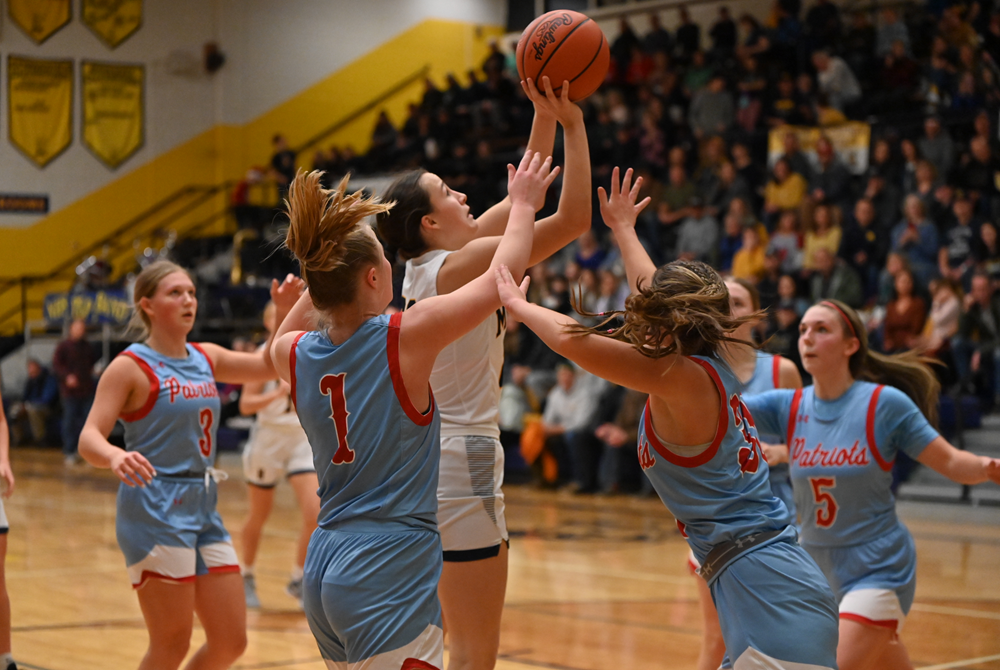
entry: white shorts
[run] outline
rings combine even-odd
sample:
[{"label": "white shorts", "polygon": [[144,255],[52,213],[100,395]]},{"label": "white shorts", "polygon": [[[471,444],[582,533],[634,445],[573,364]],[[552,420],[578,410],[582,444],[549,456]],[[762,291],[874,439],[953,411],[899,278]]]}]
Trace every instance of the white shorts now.
[{"label": "white shorts", "polygon": [[442,436],[440,469],[438,489],[438,522],[445,560],[476,560],[470,553],[467,558],[449,556],[447,552],[466,552],[496,547],[509,540],[504,513],[504,496],[501,489],[504,469],[504,451],[499,441],[491,436]]},{"label": "white shorts", "polygon": [[296,426],[279,427],[255,424],[243,452],[244,473],[248,483],[264,488],[275,487],[283,474],[289,477],[299,474],[315,472],[312,449],[303,430]]},{"label": "white shorts", "polygon": [[2,500],[0,500],[0,534],[7,533],[9,529],[9,525],[8,521],[3,504]]},{"label": "white shorts", "polygon": [[895,590],[884,588],[862,588],[850,591],[844,595],[839,604],[840,618],[856,621],[863,624],[883,627],[893,631],[898,635],[902,632],[906,616],[902,608],[899,597]]}]

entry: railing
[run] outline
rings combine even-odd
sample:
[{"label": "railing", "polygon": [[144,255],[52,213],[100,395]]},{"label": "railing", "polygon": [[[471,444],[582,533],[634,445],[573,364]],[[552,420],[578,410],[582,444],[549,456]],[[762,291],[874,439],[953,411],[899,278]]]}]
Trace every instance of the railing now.
[{"label": "railing", "polygon": [[[136,234],[155,235],[167,231],[179,221],[224,192],[228,193],[236,181],[227,181],[216,185],[189,185],[176,190],[98,240],[68,258],[46,273],[16,277],[0,277],[0,300],[17,289],[20,293],[16,304],[0,315],[0,328],[20,313],[20,328],[23,329],[28,320],[28,311],[42,307],[41,301],[28,301],[28,291],[33,286],[65,278],[70,288],[77,277],[71,273],[82,260],[103,250],[109,250],[109,256],[120,254],[131,245]],[[431,69],[429,64],[425,65],[402,79],[293,149],[297,154],[308,150],[417,82],[427,77]],[[176,231],[180,235],[194,235],[228,215],[228,197],[226,207]],[[153,225],[155,218],[183,202],[178,210]]]}]

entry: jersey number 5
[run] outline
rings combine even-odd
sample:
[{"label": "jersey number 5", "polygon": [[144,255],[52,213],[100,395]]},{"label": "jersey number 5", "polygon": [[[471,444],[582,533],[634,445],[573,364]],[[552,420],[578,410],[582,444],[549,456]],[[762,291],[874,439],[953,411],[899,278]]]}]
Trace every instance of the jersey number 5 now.
[{"label": "jersey number 5", "polygon": [[325,375],[320,382],[320,391],[325,395],[329,396],[331,408],[331,417],[334,422],[338,440],[338,448],[332,459],[333,465],[348,464],[353,462],[356,453],[348,446],[348,426],[347,421],[349,414],[346,406],[345,387],[346,372],[338,375]]},{"label": "jersey number 5", "polygon": [[212,450],[212,436],[211,431],[214,421],[214,416],[212,410],[208,408],[203,408],[199,414],[199,423],[202,429],[203,436],[199,440],[199,448],[202,455],[206,457],[210,457]]},{"label": "jersey number 5", "polygon": [[836,477],[814,477],[809,480],[815,503],[817,504],[816,513],[816,525],[822,528],[830,528],[835,522],[838,510],[838,506],[832,493],[825,489],[834,489],[836,486]]}]

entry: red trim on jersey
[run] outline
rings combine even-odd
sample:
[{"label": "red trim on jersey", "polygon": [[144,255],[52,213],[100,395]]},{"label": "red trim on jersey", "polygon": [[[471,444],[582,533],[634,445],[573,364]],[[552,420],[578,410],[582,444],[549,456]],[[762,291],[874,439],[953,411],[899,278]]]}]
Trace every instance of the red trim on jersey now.
[{"label": "red trim on jersey", "polygon": [[217,574],[238,573],[242,570],[238,564],[233,565],[228,565],[208,567],[208,574]]},{"label": "red trim on jersey", "polygon": [[194,575],[178,578],[165,575],[151,571],[144,570],[141,575],[140,582],[137,584],[133,584],[133,589],[138,589],[145,585],[150,579],[158,579],[169,582],[178,584],[187,583],[193,583],[197,577]]},{"label": "red trim on jersey", "polygon": [[295,406],[297,397],[296,392],[297,385],[296,370],[296,348],[299,341],[306,333],[306,330],[297,335],[294,339],[289,353],[290,387],[290,397],[293,407]]},{"label": "red trim on jersey", "polygon": [[687,566],[691,574],[697,574],[697,570],[701,567],[697,565],[690,555],[689,555],[686,561]]},{"label": "red trim on jersey", "polygon": [[125,351],[118,355],[127,356],[135,361],[146,376],[150,383],[149,392],[147,399],[144,405],[136,411],[129,413],[121,413],[120,418],[126,422],[133,422],[141,419],[148,415],[153,408],[157,400],[160,386],[160,382],[156,374],[146,361],[132,352]]},{"label": "red trim on jersey", "polygon": [[839,613],[839,618],[854,621],[861,624],[871,626],[890,629],[896,631],[899,625],[899,621],[895,619],[883,620],[873,620],[857,614],[846,612]]},{"label": "red trim on jersey", "polygon": [[778,355],[774,355],[772,359],[772,365],[773,385],[775,389],[781,388],[780,385],[780,367],[781,357]]},{"label": "red trim on jersey", "polygon": [[400,669],[401,670],[441,670],[436,666],[432,665],[428,662],[410,657],[404,660]]},{"label": "red trim on jersey", "polygon": [[687,359],[702,366],[714,381],[718,391],[720,400],[720,411],[716,434],[710,446],[700,454],[693,457],[682,457],[670,451],[659,442],[652,424],[650,402],[647,398],[645,414],[645,430],[647,439],[656,451],[669,462],[677,466],[689,468],[698,467],[707,463],[715,456],[728,429],[728,423],[729,405],[726,398],[725,388],[717,372],[711,364],[696,358]]},{"label": "red trim on jersey", "polygon": [[203,355],[206,359],[209,365],[214,379],[215,375],[215,371],[214,364],[212,360],[205,351],[200,344],[192,342],[191,341],[190,345]]},{"label": "red trim on jersey", "polygon": [[883,471],[888,471],[892,469],[895,460],[886,462],[878,450],[875,438],[874,425],[876,410],[879,396],[885,385],[878,385],[873,392],[868,408],[866,424],[866,433],[868,446],[874,458]]},{"label": "red trim on jersey", "polygon": [[390,318],[387,339],[387,354],[392,384],[398,400],[405,413],[415,425],[424,426],[429,425],[433,419],[434,409],[434,400],[432,392],[428,384],[429,400],[429,406],[425,414],[420,413],[413,405],[408,395],[402,378],[399,360],[399,337],[402,312],[396,312]]},{"label": "red trim on jersey", "polygon": [[793,439],[797,422],[797,416],[801,400],[802,393],[802,389],[800,388],[795,390],[791,405],[787,429],[786,444],[791,450],[793,443]]}]

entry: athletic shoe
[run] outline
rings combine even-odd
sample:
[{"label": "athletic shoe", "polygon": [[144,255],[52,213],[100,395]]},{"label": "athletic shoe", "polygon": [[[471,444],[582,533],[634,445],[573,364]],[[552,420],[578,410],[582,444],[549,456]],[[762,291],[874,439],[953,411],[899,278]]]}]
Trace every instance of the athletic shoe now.
[{"label": "athletic shoe", "polygon": [[252,609],[259,609],[262,607],[257,593],[254,575],[243,575],[244,588],[246,604],[247,608]]},{"label": "athletic shoe", "polygon": [[302,606],[303,596],[303,583],[301,578],[297,579],[290,579],[285,590],[288,595],[296,599],[299,603],[300,607]]}]

